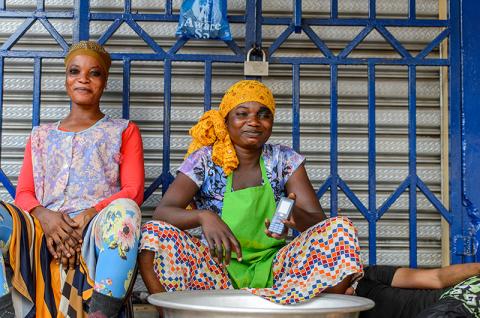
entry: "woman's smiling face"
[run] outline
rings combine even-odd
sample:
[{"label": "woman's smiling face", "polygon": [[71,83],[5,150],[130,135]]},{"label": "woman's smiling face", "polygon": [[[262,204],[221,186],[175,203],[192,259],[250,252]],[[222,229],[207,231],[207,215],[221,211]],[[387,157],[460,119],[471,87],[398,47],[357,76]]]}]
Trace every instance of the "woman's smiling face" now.
[{"label": "woman's smiling face", "polygon": [[107,81],[107,75],[95,58],[88,55],[77,55],[68,63],[66,71],[66,79],[65,84],[67,92],[74,104],[88,106],[96,106],[98,105]]},{"label": "woman's smiling face", "polygon": [[245,102],[237,106],[228,113],[226,120],[227,128],[231,139],[234,145],[244,148],[258,149],[264,145],[271,135],[273,123],[273,113],[264,105],[257,102]]}]

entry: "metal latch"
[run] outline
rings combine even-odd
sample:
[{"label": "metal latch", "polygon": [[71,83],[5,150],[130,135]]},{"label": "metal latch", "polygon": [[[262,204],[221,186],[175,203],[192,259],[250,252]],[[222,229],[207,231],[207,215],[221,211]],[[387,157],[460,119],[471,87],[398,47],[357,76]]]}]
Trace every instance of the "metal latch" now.
[{"label": "metal latch", "polygon": [[266,62],[266,52],[262,49],[259,50],[262,52],[262,61],[251,61],[250,59],[252,51],[258,48],[252,48],[248,51],[246,60],[244,63],[244,75],[247,76],[268,76],[269,70],[269,64],[267,60]]}]

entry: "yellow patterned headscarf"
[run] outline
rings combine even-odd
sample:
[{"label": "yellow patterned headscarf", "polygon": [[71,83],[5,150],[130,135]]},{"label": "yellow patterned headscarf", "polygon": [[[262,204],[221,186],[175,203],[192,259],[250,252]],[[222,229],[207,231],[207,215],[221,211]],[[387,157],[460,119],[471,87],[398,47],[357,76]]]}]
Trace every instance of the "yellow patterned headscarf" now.
[{"label": "yellow patterned headscarf", "polygon": [[215,164],[220,165],[227,176],[237,168],[239,162],[225,123],[225,119],[230,111],[240,104],[247,102],[258,102],[266,106],[274,115],[275,111],[275,103],[272,92],[267,86],[260,82],[255,80],[243,80],[236,83],[229,88],[223,97],[218,110],[211,110],[204,113],[197,124],[190,129],[189,133],[193,139],[187,151],[186,157],[203,146],[207,146],[212,145],[212,159]]},{"label": "yellow patterned headscarf", "polygon": [[104,47],[94,41],[81,41],[77,43],[72,45],[69,50],[64,60],[65,66],[68,66],[68,64],[75,56],[82,55],[86,55],[90,56],[94,58],[99,62],[107,77],[109,73],[109,69],[111,65],[111,59],[110,54],[106,51]]}]

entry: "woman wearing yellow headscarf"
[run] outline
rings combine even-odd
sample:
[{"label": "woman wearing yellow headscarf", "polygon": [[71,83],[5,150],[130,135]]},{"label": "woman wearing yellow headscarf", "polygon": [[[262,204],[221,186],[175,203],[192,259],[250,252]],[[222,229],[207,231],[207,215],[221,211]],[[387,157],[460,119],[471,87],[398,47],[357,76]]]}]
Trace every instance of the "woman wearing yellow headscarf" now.
[{"label": "woman wearing yellow headscarf", "polygon": [[[256,80],[244,80],[236,83],[227,90],[218,109],[206,112],[190,131],[193,140],[175,179],[155,210],[154,220],[145,224],[142,230],[140,261],[140,270],[150,293],[165,291],[211,289],[244,288],[271,301],[283,304],[289,304],[309,299],[324,291],[343,293],[353,277],[362,271],[359,255],[359,247],[355,229],[348,219],[341,217],[326,219],[306,172],[304,165],[305,158],[288,147],[266,143],[272,132],[275,110],[275,101],[269,88]],[[284,221],[285,229],[280,235],[269,231],[270,221],[281,198],[287,196],[295,201],[291,217]],[[183,231],[200,226],[203,232],[201,241]],[[285,239],[289,227],[302,233],[287,245]],[[185,208],[193,201],[195,207],[192,211]]]}]

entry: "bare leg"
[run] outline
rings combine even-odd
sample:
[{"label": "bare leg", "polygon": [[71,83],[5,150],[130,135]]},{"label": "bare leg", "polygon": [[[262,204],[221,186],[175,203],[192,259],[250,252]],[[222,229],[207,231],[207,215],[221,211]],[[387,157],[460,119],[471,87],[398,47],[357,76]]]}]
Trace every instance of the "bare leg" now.
[{"label": "bare leg", "polygon": [[326,293],[345,294],[347,290],[350,286],[351,284],[351,280],[353,275],[349,275],[338,284],[334,286],[326,288],[324,291]]},{"label": "bare leg", "polygon": [[[142,250],[139,254],[139,269],[140,273],[149,293],[153,294],[161,292],[165,292],[165,290],[159,281],[154,271],[153,266],[153,262],[155,253],[151,251],[146,250]],[[159,318],[163,317],[162,312],[162,307],[156,307],[159,313]]]}]

